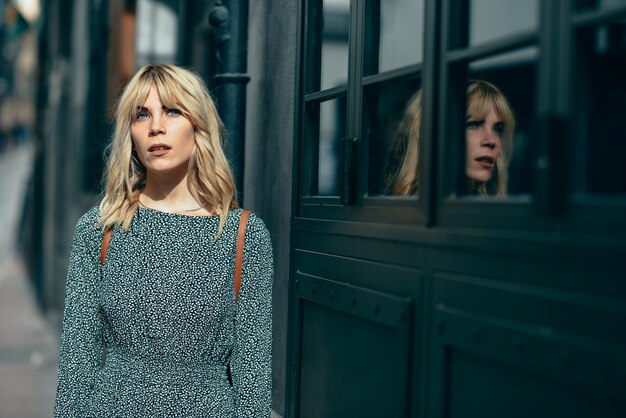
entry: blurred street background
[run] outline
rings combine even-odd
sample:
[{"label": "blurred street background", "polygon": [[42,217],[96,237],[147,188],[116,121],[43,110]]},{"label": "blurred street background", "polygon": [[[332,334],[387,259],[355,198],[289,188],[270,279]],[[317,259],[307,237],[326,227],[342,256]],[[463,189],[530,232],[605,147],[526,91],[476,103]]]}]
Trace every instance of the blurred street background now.
[{"label": "blurred street background", "polygon": [[37,41],[37,24],[40,9],[38,1],[27,1],[9,2],[2,0],[0,4],[1,20],[0,31],[0,235],[0,418],[36,418],[50,417],[55,395],[59,337],[57,323],[45,314],[38,300],[32,276],[23,257],[24,235],[26,231],[29,186],[31,188],[35,145],[32,137],[35,128],[34,119],[36,96],[36,85],[35,81]]},{"label": "blurred street background", "polygon": [[22,219],[24,199],[32,165],[32,143],[25,143],[18,146],[9,146],[0,155],[0,228],[2,235],[0,242],[0,418],[28,418],[49,417],[54,400],[58,359],[58,333],[55,325],[48,321],[36,302],[33,284],[24,265],[24,260],[16,249]]}]

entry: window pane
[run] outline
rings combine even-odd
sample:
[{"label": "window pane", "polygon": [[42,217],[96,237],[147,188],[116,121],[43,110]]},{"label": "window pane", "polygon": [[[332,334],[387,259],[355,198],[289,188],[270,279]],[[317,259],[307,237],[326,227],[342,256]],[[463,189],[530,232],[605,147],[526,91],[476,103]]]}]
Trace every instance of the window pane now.
[{"label": "window pane", "polygon": [[577,191],[598,194],[626,194],[626,126],[623,121],[626,114],[626,49],[624,42],[626,35],[626,23],[621,21],[582,30],[576,35],[578,53],[576,69],[576,107],[573,120],[573,134],[578,135],[575,170]]},{"label": "window pane", "polygon": [[499,55],[470,63],[467,74],[467,82],[464,88],[465,115],[464,129],[457,129],[454,133],[460,133],[458,149],[465,149],[464,154],[459,154],[456,160],[459,168],[456,178],[456,190],[458,195],[499,196],[530,193],[531,189],[533,172],[531,164],[531,155],[535,145],[534,138],[530,135],[534,130],[533,110],[535,85],[535,68],[539,50],[535,46]]},{"label": "window pane", "polygon": [[538,0],[473,0],[470,5],[469,36],[469,45],[471,46],[513,35],[538,28],[539,10],[539,4]]},{"label": "window pane", "polygon": [[[322,30],[321,55],[321,90],[330,88],[347,83],[348,70],[349,34],[349,0],[323,0],[323,7]],[[315,87],[314,90],[320,90]]]},{"label": "window pane", "polygon": [[391,1],[370,2],[379,7],[373,6],[368,10],[367,39],[372,41],[366,43],[366,49],[367,61],[365,74],[368,75],[422,62],[423,58],[424,5],[424,0],[397,0]]},{"label": "window pane", "polygon": [[137,26],[136,49],[136,64],[137,68],[145,64],[156,62],[171,63],[175,62],[178,30],[177,24],[178,24],[177,16],[175,11],[177,6],[171,2],[150,0],[139,0],[137,7]]},{"label": "window pane", "polygon": [[317,188],[317,195],[331,196],[335,196],[339,195],[340,176],[340,149],[341,139],[345,137],[346,131],[346,100],[344,96],[337,99],[326,101],[319,104],[319,124]]},{"label": "window pane", "polygon": [[396,80],[367,87],[365,91],[365,122],[364,131],[368,138],[369,150],[369,182],[368,189],[370,195],[416,196],[419,192],[418,164],[419,130],[421,113],[419,83],[417,78]]}]

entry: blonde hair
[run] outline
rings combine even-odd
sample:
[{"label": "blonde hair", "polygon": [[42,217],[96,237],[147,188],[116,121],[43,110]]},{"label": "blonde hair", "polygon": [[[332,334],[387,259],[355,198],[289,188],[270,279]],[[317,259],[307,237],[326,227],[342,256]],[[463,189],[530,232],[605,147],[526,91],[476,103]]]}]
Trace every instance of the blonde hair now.
[{"label": "blonde hair", "polygon": [[498,87],[488,82],[481,80],[471,80],[468,86],[467,93],[467,115],[477,120],[485,119],[488,113],[494,108],[503,125],[503,130],[501,134],[501,140],[502,148],[496,160],[494,171],[490,180],[486,183],[476,184],[476,190],[479,194],[484,195],[494,193],[499,196],[503,196],[507,194],[508,181],[508,168],[512,152],[512,139],[515,126],[515,119],[509,103],[507,99]]},{"label": "blonde hair", "polygon": [[420,187],[419,166],[419,153],[420,149],[419,140],[421,121],[421,90],[412,95],[406,107],[404,116],[397,129],[394,140],[389,152],[386,170],[387,174],[387,194],[404,196],[417,195]]},{"label": "blonde hair", "polygon": [[[396,131],[393,143],[388,154],[388,161],[386,167],[387,193],[394,195],[405,196],[418,195],[420,186],[419,170],[420,132],[422,107],[420,90],[409,99],[404,116]],[[494,172],[489,182],[473,185],[478,193],[482,195],[493,193],[500,196],[506,195],[508,179],[507,172],[512,150],[512,138],[515,127],[515,119],[509,103],[503,93],[494,85],[488,82],[480,80],[470,80],[467,90],[467,115],[477,119],[484,119],[493,106],[503,122],[503,131],[501,137],[502,149],[496,160]]]},{"label": "blonde hair", "polygon": [[119,225],[127,231],[138,207],[139,192],[145,187],[146,171],[134,153],[130,127],[137,108],[143,105],[152,86],[156,88],[165,107],[179,109],[193,126],[195,144],[188,165],[187,187],[196,200],[210,206],[220,217],[220,221],[216,238],[221,234],[229,209],[237,206],[235,200],[235,184],[233,175],[223,150],[224,127],[207,87],[200,77],[191,71],[172,65],[145,65],[131,78],[117,102],[115,112],[115,129],[112,140],[108,146],[104,195],[99,205],[100,211],[100,225],[105,228]]}]

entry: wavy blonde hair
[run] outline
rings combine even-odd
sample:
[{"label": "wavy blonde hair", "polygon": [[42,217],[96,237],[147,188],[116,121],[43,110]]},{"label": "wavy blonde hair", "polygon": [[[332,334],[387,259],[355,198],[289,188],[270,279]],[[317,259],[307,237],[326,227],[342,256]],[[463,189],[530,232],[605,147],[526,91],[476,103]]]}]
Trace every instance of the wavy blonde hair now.
[{"label": "wavy blonde hair", "polygon": [[220,221],[216,238],[221,234],[229,209],[238,205],[234,199],[236,194],[234,178],[223,149],[224,127],[206,85],[198,75],[188,70],[172,65],[145,65],[131,78],[117,102],[115,110],[115,130],[111,141],[107,148],[107,158],[104,195],[99,205],[100,211],[100,225],[105,228],[119,225],[127,231],[138,208],[140,191],[145,187],[146,171],[134,152],[130,128],[134,113],[145,101],[152,86],[156,88],[165,107],[179,109],[193,126],[195,144],[188,165],[187,187],[196,200],[210,206],[220,217]]},{"label": "wavy blonde hair", "polygon": [[[397,129],[388,156],[388,161],[386,167],[387,193],[393,195],[410,196],[419,194],[420,185],[419,170],[420,132],[422,107],[420,90],[409,99],[404,116]],[[485,118],[493,106],[503,122],[503,131],[501,136],[502,148],[496,160],[496,165],[492,176],[488,183],[472,184],[473,190],[482,195],[495,194],[499,196],[507,195],[508,174],[508,167],[512,151],[512,139],[515,126],[515,118],[508,101],[499,88],[488,82],[481,80],[470,80],[467,89],[467,115],[478,120]]]},{"label": "wavy blonde hair", "polygon": [[411,96],[406,107],[405,114],[396,131],[394,140],[389,151],[386,168],[387,178],[387,193],[393,195],[405,196],[418,195],[420,186],[419,169],[420,136],[421,116],[422,109],[421,102],[421,89]]}]

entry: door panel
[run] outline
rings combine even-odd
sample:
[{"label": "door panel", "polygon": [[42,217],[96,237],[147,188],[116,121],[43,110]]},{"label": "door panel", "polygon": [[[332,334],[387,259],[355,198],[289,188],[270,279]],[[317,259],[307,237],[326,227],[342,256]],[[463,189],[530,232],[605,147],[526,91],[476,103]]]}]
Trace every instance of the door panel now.
[{"label": "door panel", "polygon": [[410,357],[411,300],[305,274],[299,273],[296,279],[296,301],[298,314],[300,355],[299,364],[298,417],[336,417],[357,416],[361,417],[406,416],[410,407],[410,370],[408,366]]},{"label": "door panel", "polygon": [[444,274],[436,274],[434,281],[433,353],[435,358],[433,387],[442,408],[432,416],[460,417],[491,416],[536,417],[619,416],[626,406],[626,387],[622,381],[626,365],[626,343],[622,330],[626,328],[626,317],[623,304],[602,303],[596,297],[534,286],[506,283],[475,277]]}]

